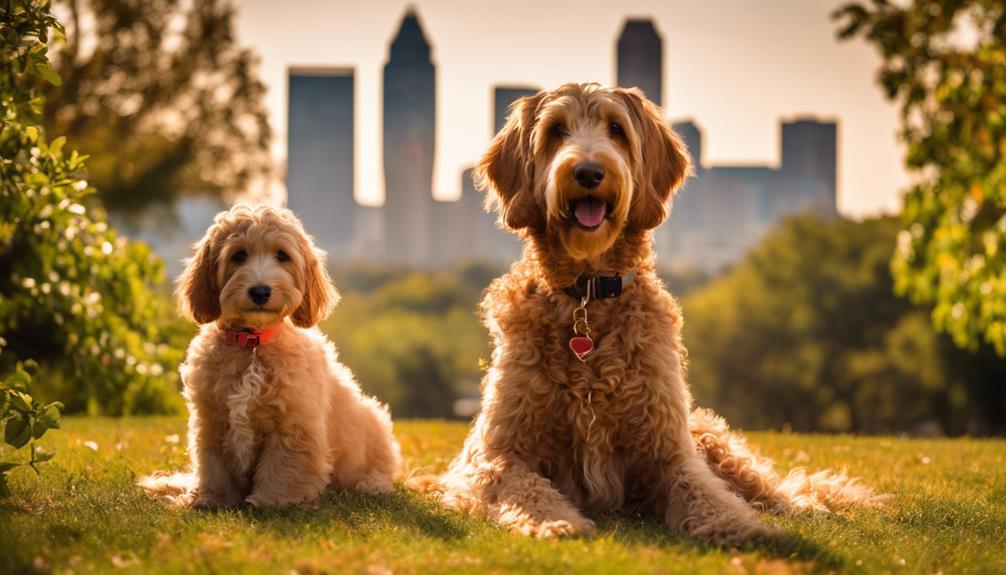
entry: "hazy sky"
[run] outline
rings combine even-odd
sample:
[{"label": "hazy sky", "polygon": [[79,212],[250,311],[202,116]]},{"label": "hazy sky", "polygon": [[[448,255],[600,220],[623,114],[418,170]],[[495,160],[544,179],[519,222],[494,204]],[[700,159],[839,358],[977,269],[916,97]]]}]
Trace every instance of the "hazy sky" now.
[{"label": "hazy sky", "polygon": [[[854,217],[897,209],[907,178],[902,167],[902,150],[896,139],[897,110],[884,100],[874,80],[880,58],[863,42],[837,43],[829,14],[843,0],[722,0],[686,1],[631,0],[619,2],[524,0],[484,2],[457,0],[421,0],[413,2],[431,47],[437,75],[437,153],[433,195],[446,199],[460,195],[460,169],[474,162],[491,137],[492,85],[502,83],[552,87],[567,81],[595,81],[610,85],[615,80],[615,44],[626,16],[652,16],[664,42],[664,104],[668,119],[694,118],[704,131],[704,164],[779,164],[779,121],[807,114],[839,121],[838,210]],[[262,57],[261,75],[269,87],[267,102],[276,136],[275,153],[280,160],[286,156],[287,70],[291,65],[350,66],[356,71],[356,196],[362,203],[380,203],[384,195],[381,156],[382,72],[390,43],[409,4],[401,1],[239,0],[239,41],[255,47]]]}]

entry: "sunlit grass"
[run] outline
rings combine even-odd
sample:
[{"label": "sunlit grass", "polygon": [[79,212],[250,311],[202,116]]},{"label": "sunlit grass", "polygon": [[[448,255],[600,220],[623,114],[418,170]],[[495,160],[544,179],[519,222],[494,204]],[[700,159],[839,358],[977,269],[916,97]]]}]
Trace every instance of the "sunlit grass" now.
[{"label": "sunlit grass", "polygon": [[[754,433],[751,440],[783,465],[842,466],[897,498],[884,510],[787,518],[765,517],[793,535],[789,541],[737,550],[712,548],[668,531],[659,522],[646,518],[611,516],[599,517],[599,535],[592,540],[534,541],[506,533],[487,522],[448,512],[400,488],[393,496],[330,493],[319,505],[274,511],[232,511],[208,513],[169,510],[147,498],[134,484],[136,476],[156,469],[181,468],[185,463],[183,418],[96,419],[70,417],[62,430],[47,435],[42,443],[58,452],[39,477],[24,469],[12,476],[13,497],[0,502],[0,573],[39,571],[338,573],[480,572],[773,573],[833,571],[916,573],[1006,573],[1006,440],[919,440]],[[409,471],[442,469],[462,443],[465,424],[404,420],[396,424]]]}]

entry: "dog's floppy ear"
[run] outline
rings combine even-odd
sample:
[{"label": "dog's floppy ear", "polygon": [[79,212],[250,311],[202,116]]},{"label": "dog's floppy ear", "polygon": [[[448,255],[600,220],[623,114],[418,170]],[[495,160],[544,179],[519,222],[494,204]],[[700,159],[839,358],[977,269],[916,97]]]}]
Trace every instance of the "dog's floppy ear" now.
[{"label": "dog's floppy ear", "polygon": [[628,107],[637,126],[642,152],[641,166],[637,178],[637,192],[630,209],[629,223],[641,229],[651,229],[657,227],[667,216],[666,204],[672,193],[678,189],[686,177],[692,174],[691,158],[685,145],[663,118],[659,108],[651,102],[637,89],[615,89]]},{"label": "dog's floppy ear", "polygon": [[215,240],[218,230],[218,225],[214,224],[207,233],[195,246],[196,255],[189,260],[185,269],[178,281],[177,295],[179,312],[183,317],[200,324],[212,322],[221,316],[220,293],[216,273],[216,259],[219,251],[215,248]]},{"label": "dog's floppy ear", "polygon": [[487,192],[485,206],[487,211],[498,211],[499,221],[507,230],[515,231],[524,228],[543,225],[544,219],[531,188],[533,181],[532,132],[535,121],[537,108],[544,96],[542,92],[534,96],[520,98],[511,107],[507,122],[496,136],[476,166],[474,177],[477,187]]},{"label": "dog's floppy ear", "polygon": [[291,319],[297,327],[307,328],[313,326],[327,317],[339,300],[339,296],[328,274],[324,252],[314,247],[312,243],[306,236],[301,235],[300,247],[305,261],[305,284],[301,305],[291,314]]}]

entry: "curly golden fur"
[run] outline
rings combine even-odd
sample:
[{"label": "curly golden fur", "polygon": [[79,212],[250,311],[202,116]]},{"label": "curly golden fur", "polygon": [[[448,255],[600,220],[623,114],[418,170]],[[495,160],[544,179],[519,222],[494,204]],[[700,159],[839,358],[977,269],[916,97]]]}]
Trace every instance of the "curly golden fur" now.
[{"label": "curly golden fur", "polygon": [[[520,533],[539,537],[591,534],[595,524],[580,510],[611,511],[633,503],[662,514],[669,526],[712,542],[735,543],[771,533],[757,518],[755,507],[781,511],[877,501],[868,490],[842,475],[797,473],[780,480],[770,462],[752,453],[721,419],[707,411],[695,410],[685,375],[686,352],[681,342],[682,312],[655,274],[650,231],[664,219],[670,195],[690,173],[688,150],[639,90],[605,89],[595,85],[568,84],[515,102],[508,120],[477,166],[478,183],[489,191],[486,207],[498,210],[500,225],[525,238],[524,257],[487,289],[481,308],[494,343],[492,363],[483,383],[481,410],[460,453],[442,477],[420,477],[409,482],[415,488],[436,492],[448,507],[487,516]],[[581,303],[560,291],[583,275],[633,273],[637,275],[618,298],[594,300],[587,306],[595,350],[582,362],[566,347],[572,333],[572,312]],[[603,180],[582,186],[577,173],[585,161],[603,169]],[[604,203],[604,221],[580,217],[584,197]]]},{"label": "curly golden fur", "polygon": [[[190,414],[188,440],[192,471],[171,475],[157,474],[141,479],[139,484],[152,494],[171,503],[204,508],[237,506],[245,503],[258,507],[314,501],[328,488],[357,489],[370,492],[389,492],[400,463],[399,447],[392,434],[391,419],[385,406],[362,393],[350,370],[339,362],[335,348],[315,325],[328,315],[339,298],[325,269],[324,254],[315,248],[292,211],[238,206],[217,215],[179,281],[179,306],[183,315],[203,325],[190,347],[180,371]],[[270,343],[253,348],[235,346],[222,340],[221,330],[277,327],[281,327]],[[269,287],[267,301],[254,301],[251,287]]]}]

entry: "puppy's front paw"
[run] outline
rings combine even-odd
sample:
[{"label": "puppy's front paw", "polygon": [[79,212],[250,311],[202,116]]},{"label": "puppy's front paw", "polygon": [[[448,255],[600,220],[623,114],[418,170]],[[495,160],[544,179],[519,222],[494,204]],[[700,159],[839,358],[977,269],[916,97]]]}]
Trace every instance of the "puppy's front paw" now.
[{"label": "puppy's front paw", "polygon": [[386,494],[394,492],[394,486],[390,477],[383,475],[375,475],[367,477],[356,483],[355,488],[360,491],[371,494]]},{"label": "puppy's front paw", "polygon": [[581,537],[590,537],[595,533],[596,529],[595,523],[591,520],[586,518],[581,517],[569,520],[556,520],[546,521],[539,524],[533,535],[538,538]]}]

